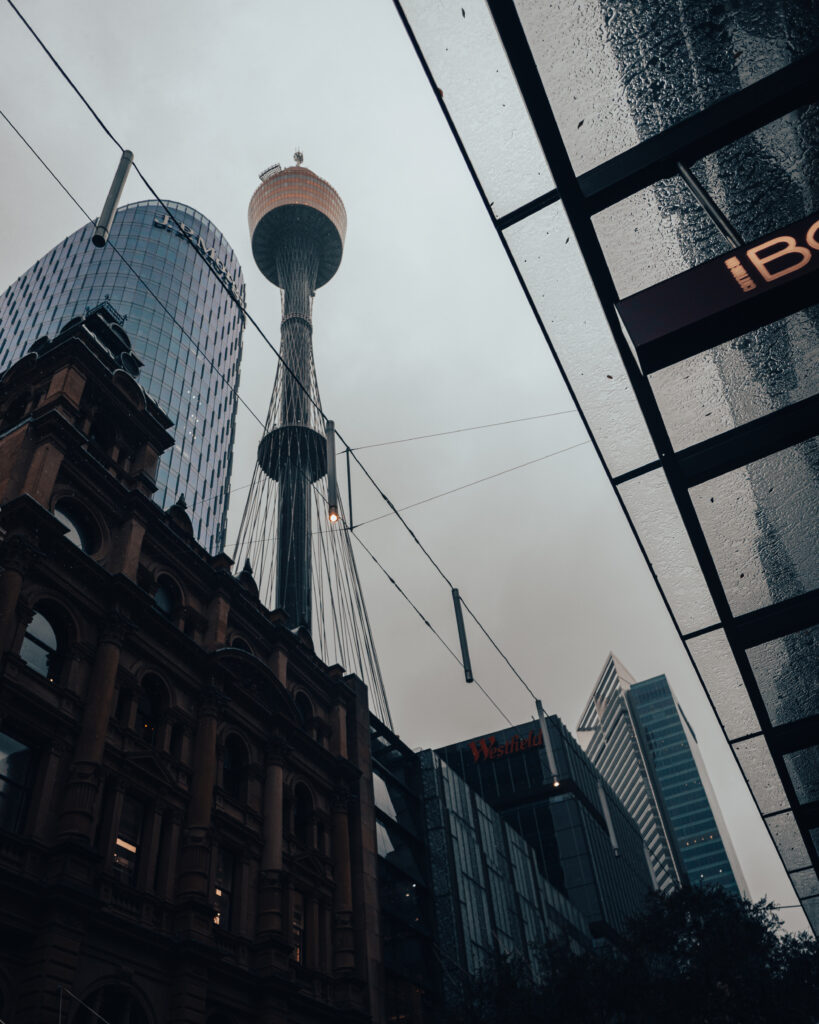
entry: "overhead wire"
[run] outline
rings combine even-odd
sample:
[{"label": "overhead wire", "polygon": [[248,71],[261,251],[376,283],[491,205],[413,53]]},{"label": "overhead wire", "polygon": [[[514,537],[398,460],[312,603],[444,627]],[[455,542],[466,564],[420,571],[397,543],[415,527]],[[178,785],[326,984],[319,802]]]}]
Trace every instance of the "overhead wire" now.
[{"label": "overhead wire", "polygon": [[[451,590],[454,589],[452,582],[403,517],[399,510],[377,482],[358,456],[355,450],[349,446],[340,432],[336,431],[337,438],[347,449],[365,476],[405,529],[426,558]],[[109,129],[30,23],[12,0],[6,0],[49,59],[77,96],[106,135],[122,154],[126,150]],[[241,300],[219,276],[214,275],[223,289],[278,359],[281,366],[291,377],[325,422],[326,416],[296,372],[290,367]],[[180,231],[182,237],[209,269],[214,270],[192,238],[181,231],[181,225],[172,211],[157,193],[136,162],[133,162],[133,169],[153,197]],[[533,692],[493,639],[492,644],[529,693]],[[484,634],[491,639],[490,635],[472,610],[468,609],[471,616]],[[259,423],[263,423],[242,400],[245,406]],[[71,196],[72,200],[82,209],[79,203]],[[61,187],[70,195],[67,189],[60,183]],[[90,216],[83,210],[85,217]]]},{"label": "overhead wire", "polygon": [[570,414],[577,414],[577,409],[571,409],[539,414],[531,416],[460,428],[376,443],[355,446],[351,451],[359,451],[440,437],[461,433],[474,431],[515,424]]}]

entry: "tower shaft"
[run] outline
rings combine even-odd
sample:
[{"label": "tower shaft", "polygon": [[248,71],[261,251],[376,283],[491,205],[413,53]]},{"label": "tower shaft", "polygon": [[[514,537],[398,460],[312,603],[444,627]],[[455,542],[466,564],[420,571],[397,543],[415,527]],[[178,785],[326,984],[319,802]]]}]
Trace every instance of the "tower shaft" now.
[{"label": "tower shaft", "polygon": [[[278,510],[276,596],[277,606],[285,610],[292,625],[311,628],[311,538],[310,533],[311,485],[316,478],[313,436],[311,429],[311,385],[313,377],[312,330],[312,299],[318,271],[318,255],[308,239],[301,238],[281,247],[276,260],[282,291],[281,355],[286,368],[281,379],[282,395],[278,428],[284,427],[278,479],[280,492]],[[303,429],[287,430],[289,426]]]}]

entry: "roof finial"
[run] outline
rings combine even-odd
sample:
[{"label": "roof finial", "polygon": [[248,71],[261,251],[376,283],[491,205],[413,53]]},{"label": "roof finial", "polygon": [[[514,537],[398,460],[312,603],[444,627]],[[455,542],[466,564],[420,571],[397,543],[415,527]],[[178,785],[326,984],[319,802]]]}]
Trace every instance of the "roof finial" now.
[{"label": "roof finial", "polygon": [[297,166],[301,166],[304,159],[302,151],[300,149],[296,149],[294,156],[294,160]]}]

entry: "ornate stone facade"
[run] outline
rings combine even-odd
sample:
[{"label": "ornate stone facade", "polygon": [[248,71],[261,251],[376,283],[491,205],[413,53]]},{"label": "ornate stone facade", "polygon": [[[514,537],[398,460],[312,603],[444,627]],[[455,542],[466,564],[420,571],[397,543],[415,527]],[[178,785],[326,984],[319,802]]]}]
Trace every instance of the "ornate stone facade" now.
[{"label": "ornate stone facade", "polygon": [[357,679],[318,661],[307,634],[293,635],[279,614],[261,606],[250,568],[234,577],[226,555],[210,555],[196,543],[183,502],[164,512],[150,500],[159,456],[172,443],[169,420],[118,363],[104,315],[92,314],[51,341],[42,340],[0,380],[0,943],[0,1018],[23,1024],[94,1021],[96,1012],[115,1024],[196,1024],[382,1021],[376,847],[366,687]]}]

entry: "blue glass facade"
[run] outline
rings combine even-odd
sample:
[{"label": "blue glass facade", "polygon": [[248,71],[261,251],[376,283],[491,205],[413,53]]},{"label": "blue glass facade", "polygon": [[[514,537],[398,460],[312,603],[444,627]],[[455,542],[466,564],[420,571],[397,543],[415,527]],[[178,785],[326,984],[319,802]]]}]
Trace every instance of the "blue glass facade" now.
[{"label": "blue glass facade", "polygon": [[[19,358],[40,335],[54,335],[66,321],[107,299],[123,317],[135,353],[143,363],[138,381],[174,421],[175,446],[160,460],[155,500],[165,508],[184,495],[197,541],[213,553],[224,546],[244,321],[230,295],[244,296],[243,276],[235,254],[215,226],[192,207],[172,202],[165,203],[183,227],[178,230],[158,202],[149,201],[126,205],[118,210],[108,245],[100,250],[91,244],[92,227],[88,224],[61,242],[0,295],[0,373]],[[187,239],[191,239],[205,259],[201,258]],[[131,271],[117,251],[133,266]]]},{"label": "blue glass facade", "polygon": [[641,741],[641,746],[675,846],[683,875],[690,884],[718,884],[733,892],[739,892],[739,887],[718,827],[675,700],[665,676],[660,676],[632,685],[626,693]]},{"label": "blue glass facade", "polygon": [[[643,839],[634,822],[556,715],[547,720],[560,785],[555,788],[537,724],[532,722],[442,749],[437,752],[527,843],[534,853],[537,867],[548,882],[567,896],[586,918],[595,936],[611,938],[622,929],[628,918],[639,911],[653,886]],[[608,830],[607,813],[611,821],[613,837]]]}]

